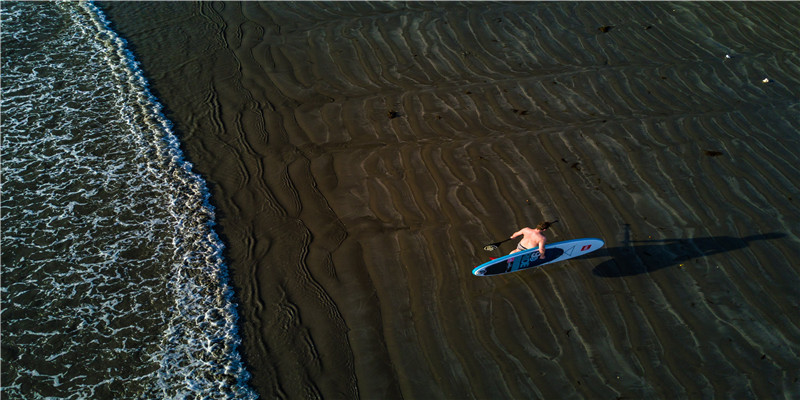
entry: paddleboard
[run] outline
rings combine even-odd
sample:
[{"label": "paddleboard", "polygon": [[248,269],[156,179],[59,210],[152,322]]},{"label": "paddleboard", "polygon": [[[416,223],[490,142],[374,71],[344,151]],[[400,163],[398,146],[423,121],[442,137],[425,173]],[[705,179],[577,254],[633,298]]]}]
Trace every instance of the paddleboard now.
[{"label": "paddleboard", "polygon": [[545,259],[540,259],[539,247],[518,252],[489,261],[476,267],[472,272],[475,276],[488,276],[497,275],[514,272],[566,260],[584,255],[600,248],[604,245],[604,241],[596,238],[584,238],[554,243],[545,245]]}]

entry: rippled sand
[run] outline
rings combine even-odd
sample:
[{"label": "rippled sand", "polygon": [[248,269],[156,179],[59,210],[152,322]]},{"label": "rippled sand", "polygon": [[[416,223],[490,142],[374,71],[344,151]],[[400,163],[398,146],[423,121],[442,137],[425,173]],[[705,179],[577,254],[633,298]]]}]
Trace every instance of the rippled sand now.
[{"label": "rippled sand", "polygon": [[[210,183],[239,301],[245,355],[255,388],[265,397],[402,398],[767,398],[800,396],[800,266],[800,179],[798,175],[800,59],[796,43],[798,3],[410,3],[246,3],[196,3],[102,4],[117,28],[131,43],[197,169]],[[511,242],[492,254],[481,249],[524,226],[555,217],[561,221],[548,233],[551,241],[598,236],[607,247],[589,256],[530,271],[489,278],[471,276],[473,266],[511,250]]]}]

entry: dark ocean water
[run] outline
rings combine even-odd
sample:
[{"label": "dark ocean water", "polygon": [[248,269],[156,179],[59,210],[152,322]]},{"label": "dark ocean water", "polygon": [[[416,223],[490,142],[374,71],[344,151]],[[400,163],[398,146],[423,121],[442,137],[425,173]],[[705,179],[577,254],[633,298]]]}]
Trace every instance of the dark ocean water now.
[{"label": "dark ocean water", "polygon": [[178,143],[126,45],[109,27],[102,13],[89,3],[2,2],[2,398],[195,398],[256,397],[246,384],[247,376],[238,353],[237,317],[221,255],[222,245],[212,228],[214,217],[205,184],[183,158]]}]

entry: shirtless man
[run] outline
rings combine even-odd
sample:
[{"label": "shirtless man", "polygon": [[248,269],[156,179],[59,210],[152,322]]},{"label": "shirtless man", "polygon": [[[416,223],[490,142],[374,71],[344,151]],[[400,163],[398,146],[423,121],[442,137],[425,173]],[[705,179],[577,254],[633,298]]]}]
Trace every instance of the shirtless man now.
[{"label": "shirtless man", "polygon": [[539,247],[540,259],[545,259],[545,248],[546,238],[543,233],[547,230],[552,223],[550,222],[542,222],[534,229],[526,227],[515,233],[510,237],[512,239],[523,234],[523,238],[519,243],[516,249],[512,251],[508,254],[512,254],[516,252],[533,248],[537,246]]}]

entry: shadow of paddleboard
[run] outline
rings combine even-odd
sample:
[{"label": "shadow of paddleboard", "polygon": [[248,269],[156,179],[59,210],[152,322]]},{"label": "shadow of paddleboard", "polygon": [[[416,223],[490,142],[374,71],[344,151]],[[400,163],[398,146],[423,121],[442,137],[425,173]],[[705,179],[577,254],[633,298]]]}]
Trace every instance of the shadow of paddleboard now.
[{"label": "shadow of paddleboard", "polygon": [[747,236],[742,238],[727,236],[722,236],[691,238],[678,238],[654,240],[627,240],[628,232],[626,232],[626,241],[629,245],[602,249],[586,257],[599,257],[608,256],[612,258],[596,266],[593,270],[594,275],[602,277],[618,277],[638,275],[652,272],[665,268],[680,265],[696,259],[740,249],[748,247],[749,243],[762,240],[771,240],[783,238],[786,234],[777,232]]}]

